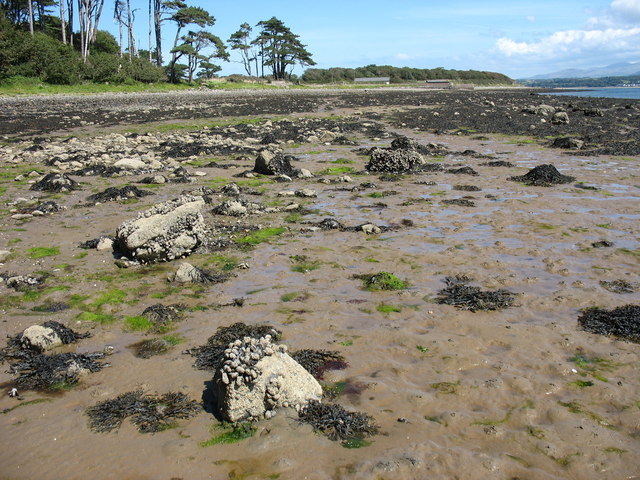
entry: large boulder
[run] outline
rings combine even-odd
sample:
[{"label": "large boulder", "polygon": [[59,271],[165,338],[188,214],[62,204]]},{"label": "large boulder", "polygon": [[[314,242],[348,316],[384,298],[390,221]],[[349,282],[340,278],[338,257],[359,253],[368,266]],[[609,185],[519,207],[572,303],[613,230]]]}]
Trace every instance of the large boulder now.
[{"label": "large boulder", "polygon": [[570,120],[568,114],[565,112],[559,112],[554,114],[551,120],[552,124],[560,125],[563,124],[569,124]]},{"label": "large boulder", "polygon": [[138,215],[136,219],[128,221],[118,227],[114,244],[114,249],[129,257],[145,263],[160,261],[168,261],[191,254],[206,238],[208,231],[201,211],[205,204],[203,197],[186,195],[174,200],[165,202],[154,206],[150,209]]},{"label": "large boulder", "polygon": [[299,170],[293,168],[290,162],[290,156],[285,156],[280,152],[275,153],[268,150],[261,150],[256,158],[253,171],[260,174],[267,175],[279,175],[298,176],[299,174]]},{"label": "large boulder", "polygon": [[220,415],[226,420],[233,422],[273,417],[276,409],[282,407],[291,407],[299,410],[313,400],[319,401],[322,396],[322,388],[312,375],[286,353],[286,346],[272,343],[271,336],[267,335],[258,339],[249,337],[245,337],[230,344],[224,353],[224,361],[221,369],[216,372],[213,383],[214,393]]},{"label": "large boulder", "polygon": [[24,330],[21,336],[20,340],[23,348],[34,350],[40,352],[54,348],[63,344],[63,341],[54,329],[43,325],[33,325]]}]

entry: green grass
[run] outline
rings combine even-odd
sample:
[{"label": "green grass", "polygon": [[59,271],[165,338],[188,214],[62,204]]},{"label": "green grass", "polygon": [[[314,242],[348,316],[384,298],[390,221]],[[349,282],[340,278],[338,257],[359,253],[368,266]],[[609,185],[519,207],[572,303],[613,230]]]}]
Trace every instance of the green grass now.
[{"label": "green grass", "polygon": [[146,331],[153,327],[153,323],[150,320],[143,316],[129,316],[125,318],[124,325],[126,330],[133,331]]},{"label": "green grass", "polygon": [[270,227],[260,230],[258,230],[246,236],[240,238],[235,241],[241,245],[253,246],[262,243],[267,242],[273,238],[283,234],[287,229],[283,227]]},{"label": "green grass", "polygon": [[25,95],[42,94],[46,95],[55,94],[88,94],[112,92],[161,92],[177,90],[182,90],[194,88],[193,85],[182,84],[176,85],[168,83],[142,84],[144,83],[124,84],[98,84],[89,82],[76,85],[54,85],[43,82],[36,78],[21,77],[17,76],[6,79],[0,82],[0,94],[5,95]]},{"label": "green grass", "polygon": [[222,431],[210,439],[199,443],[199,446],[206,447],[222,444],[233,444],[254,436],[257,430],[256,426],[249,422],[241,423],[240,424],[232,425],[224,423],[216,425],[211,428],[213,434],[216,431]]},{"label": "green grass", "polygon": [[90,304],[91,307],[98,310],[104,305],[118,305],[124,302],[127,296],[127,292],[117,289],[110,289],[110,290],[103,292],[95,301]]},{"label": "green grass", "polygon": [[57,247],[34,247],[27,250],[27,253],[30,259],[39,259],[44,258],[50,256],[55,256],[60,254],[60,249]]},{"label": "green grass", "polygon": [[399,313],[402,311],[402,307],[394,305],[389,304],[381,303],[376,308],[377,311],[383,313]]}]

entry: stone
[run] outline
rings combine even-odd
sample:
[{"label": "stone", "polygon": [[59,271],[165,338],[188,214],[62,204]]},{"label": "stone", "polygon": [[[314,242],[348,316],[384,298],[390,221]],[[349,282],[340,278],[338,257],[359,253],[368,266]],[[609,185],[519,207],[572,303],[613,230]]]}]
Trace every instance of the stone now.
[{"label": "stone", "polygon": [[98,242],[97,247],[96,245],[96,250],[101,251],[103,251],[112,250],[113,246],[113,242],[114,243],[112,239],[107,237],[101,237]]},{"label": "stone", "polygon": [[555,138],[551,146],[555,148],[572,149],[577,149],[575,150],[581,149],[584,145],[584,141],[575,138],[569,137],[562,137],[558,138]]},{"label": "stone", "polygon": [[11,252],[7,250],[0,250],[0,262],[4,262],[8,259],[11,254]]},{"label": "stone", "polygon": [[147,165],[142,160],[135,158],[128,158],[126,159],[122,159],[114,163],[114,167],[116,167],[128,170],[139,170],[146,169]]},{"label": "stone", "polygon": [[200,278],[200,274],[198,269],[192,265],[185,262],[180,265],[178,269],[174,274],[170,275],[169,280],[173,282],[182,283],[199,283]]},{"label": "stone", "polygon": [[198,247],[203,243],[209,233],[201,212],[205,202],[203,197],[184,195],[177,199],[159,204],[142,213],[135,219],[125,222],[118,227],[114,244],[114,249],[128,257],[144,263],[163,261],[168,261],[191,254]]},{"label": "stone", "polygon": [[567,113],[565,112],[559,112],[555,114],[554,114],[551,120],[551,123],[556,125],[563,124],[569,124],[569,117]]},{"label": "stone", "polygon": [[286,353],[286,346],[271,343],[271,337],[268,335],[259,339],[247,337],[231,343],[225,351],[225,358],[222,368],[217,371],[214,377],[213,386],[219,412],[223,419],[234,422],[272,417],[276,409],[283,407],[292,407],[298,410],[304,407],[312,400],[319,401],[322,396],[322,388],[312,375]]},{"label": "stone", "polygon": [[284,156],[281,152],[274,153],[268,150],[262,150],[256,158],[253,171],[260,174],[269,175],[280,175],[282,174],[291,176],[294,170],[290,163],[289,156]]},{"label": "stone", "polygon": [[62,340],[55,331],[51,328],[39,325],[33,325],[24,330],[21,337],[21,343],[24,348],[34,350],[41,352],[64,344]]},{"label": "stone", "polygon": [[301,189],[296,191],[295,192],[295,196],[305,198],[312,198],[317,196],[317,194],[314,190],[308,189]]},{"label": "stone", "polygon": [[372,172],[398,173],[411,171],[424,164],[425,160],[420,153],[413,149],[390,149],[374,148],[370,154],[370,161],[365,165],[365,169]]},{"label": "stone", "polygon": [[381,233],[381,229],[377,226],[373,224],[369,223],[370,224],[364,224],[359,227],[364,233],[368,235],[373,234],[379,234]]}]

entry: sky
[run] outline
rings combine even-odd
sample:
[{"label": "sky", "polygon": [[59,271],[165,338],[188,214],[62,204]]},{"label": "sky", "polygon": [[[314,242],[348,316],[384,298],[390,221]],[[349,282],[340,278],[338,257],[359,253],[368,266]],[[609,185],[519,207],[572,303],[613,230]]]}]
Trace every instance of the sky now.
[{"label": "sky", "polygon": [[[186,0],[189,5],[203,7],[216,18],[216,24],[208,29],[225,41],[245,22],[252,25],[275,16],[284,22],[307,47],[319,68],[342,67],[350,68],[372,64],[424,68],[471,69],[501,72],[513,78],[523,78],[570,68],[595,68],[619,62],[640,62],[640,0],[539,0],[535,1],[501,0],[396,0],[323,0],[319,1],[251,0],[214,2],[202,0]],[[148,49],[148,0],[131,0],[132,8],[136,9],[135,29],[140,48]],[[99,28],[109,30],[118,38],[118,29],[112,18],[113,0],[106,0]],[[221,62],[221,75],[244,72],[238,53],[231,51],[231,62]],[[166,62],[175,32],[173,25],[168,22],[163,27],[163,50]],[[299,68],[294,73],[301,74],[303,70]]]}]

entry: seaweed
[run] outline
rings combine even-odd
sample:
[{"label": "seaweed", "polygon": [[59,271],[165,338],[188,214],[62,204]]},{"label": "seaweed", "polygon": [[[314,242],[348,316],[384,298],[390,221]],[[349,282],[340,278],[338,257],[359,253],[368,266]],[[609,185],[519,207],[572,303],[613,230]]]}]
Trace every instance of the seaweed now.
[{"label": "seaweed", "polygon": [[535,167],[526,174],[522,176],[517,176],[509,177],[508,180],[522,182],[531,186],[550,186],[556,184],[564,184],[572,182],[576,180],[575,177],[560,174],[553,164],[544,164]]},{"label": "seaweed", "polygon": [[104,401],[86,409],[85,413],[89,418],[89,426],[92,431],[100,433],[106,433],[119,428],[127,417],[131,417],[132,423],[138,427],[138,431],[142,433],[152,433],[162,431],[174,426],[173,419],[187,419],[197,414],[201,409],[201,405],[181,392],[170,392],[161,396],[144,394],[143,390],[137,390],[122,394],[114,399]]},{"label": "seaweed", "polygon": [[114,201],[123,201],[132,198],[140,198],[155,194],[147,190],[141,190],[134,186],[128,185],[120,188],[114,187],[110,187],[101,192],[88,196],[87,199],[92,204]]},{"label": "seaweed", "polygon": [[600,285],[607,290],[613,293],[622,294],[634,293],[640,289],[640,286],[636,283],[629,282],[623,279],[619,279],[611,281],[599,281]]},{"label": "seaweed", "polygon": [[611,335],[640,344],[640,305],[629,305],[618,307],[612,310],[607,310],[596,307],[586,308],[578,319],[579,325],[587,332],[605,335]]},{"label": "seaweed", "polygon": [[457,198],[459,199],[446,199],[441,202],[442,204],[449,205],[453,205],[467,207],[474,207],[476,206],[474,202],[470,200],[462,198]]},{"label": "seaweed", "polygon": [[371,291],[386,290],[402,290],[407,288],[407,284],[391,273],[382,271],[375,274],[368,274],[354,275],[355,278],[363,280],[365,288]]},{"label": "seaweed", "polygon": [[346,410],[341,406],[337,404],[323,404],[317,401],[313,400],[300,410],[299,415],[300,421],[310,424],[316,432],[320,432],[332,440],[346,442],[364,438],[366,436],[378,434],[378,427],[371,416],[360,412],[350,412]]},{"label": "seaweed", "polygon": [[348,364],[340,353],[336,351],[305,349],[293,352],[290,356],[295,360],[312,375],[319,380],[323,379],[324,373],[328,370],[341,370],[347,368]]},{"label": "seaweed", "polygon": [[30,190],[37,191],[53,192],[57,193],[64,192],[68,192],[80,189],[80,185],[74,180],[63,173],[49,173],[30,187]]},{"label": "seaweed", "polygon": [[[22,341],[22,333],[8,337],[7,346],[0,350],[0,363],[6,359],[22,359],[26,360],[31,358],[34,353],[32,349],[26,348]],[[63,344],[69,344],[77,342],[77,340],[90,337],[91,333],[78,333],[58,322],[54,321],[46,321],[41,326],[52,329],[61,340]]]},{"label": "seaweed", "polygon": [[514,167],[516,166],[512,163],[507,161],[501,160],[497,160],[499,161],[493,161],[487,162],[480,164],[481,166],[498,167]]},{"label": "seaweed", "polygon": [[476,176],[478,175],[478,172],[474,170],[474,169],[468,166],[464,166],[456,169],[449,169],[445,172],[447,173],[454,174],[464,174]]},{"label": "seaweed", "polygon": [[241,322],[238,322],[228,327],[219,327],[214,335],[210,337],[205,345],[186,350],[184,353],[188,354],[196,358],[194,365],[196,369],[205,370],[218,370],[222,365],[224,358],[224,352],[228,345],[236,340],[249,337],[258,339],[266,335],[270,335],[275,342],[281,338],[281,332],[273,327],[268,325],[247,325]]},{"label": "seaweed", "polygon": [[455,185],[454,187],[453,185],[453,190],[464,191],[479,191],[483,190],[480,187],[472,185]]},{"label": "seaweed", "polygon": [[153,356],[164,354],[170,350],[172,346],[171,343],[162,338],[153,338],[140,341],[129,346],[133,351],[137,358],[147,359]]},{"label": "seaweed", "polygon": [[498,310],[512,306],[515,298],[515,293],[502,289],[491,291],[484,291],[477,287],[466,285],[471,280],[463,275],[458,275],[454,277],[447,277],[443,280],[447,286],[438,292],[437,303],[444,304],[453,305],[460,309],[474,312],[480,310],[484,311],[493,310]]},{"label": "seaweed", "polygon": [[55,321],[47,321],[43,323],[44,327],[50,328],[55,331],[59,338],[62,340],[63,344],[68,344],[77,342],[77,340],[87,338],[92,335],[89,333],[80,333],[76,332],[60,323]]},{"label": "seaweed", "polygon": [[610,241],[606,240],[598,240],[600,241],[592,242],[592,244],[591,244],[593,248],[602,248],[613,247],[614,243]]},{"label": "seaweed", "polygon": [[181,319],[183,312],[186,308],[186,306],[178,304],[166,306],[162,304],[155,304],[148,307],[142,312],[142,316],[149,320],[153,325],[151,331],[154,333],[162,333],[168,330],[173,324]]},{"label": "seaweed", "polygon": [[88,372],[95,373],[111,365],[97,361],[103,359],[106,354],[98,352],[85,354],[64,353],[49,355],[23,351],[19,361],[10,365],[9,373],[19,376],[14,383],[23,389],[56,390],[67,388],[77,383],[81,375]]}]

